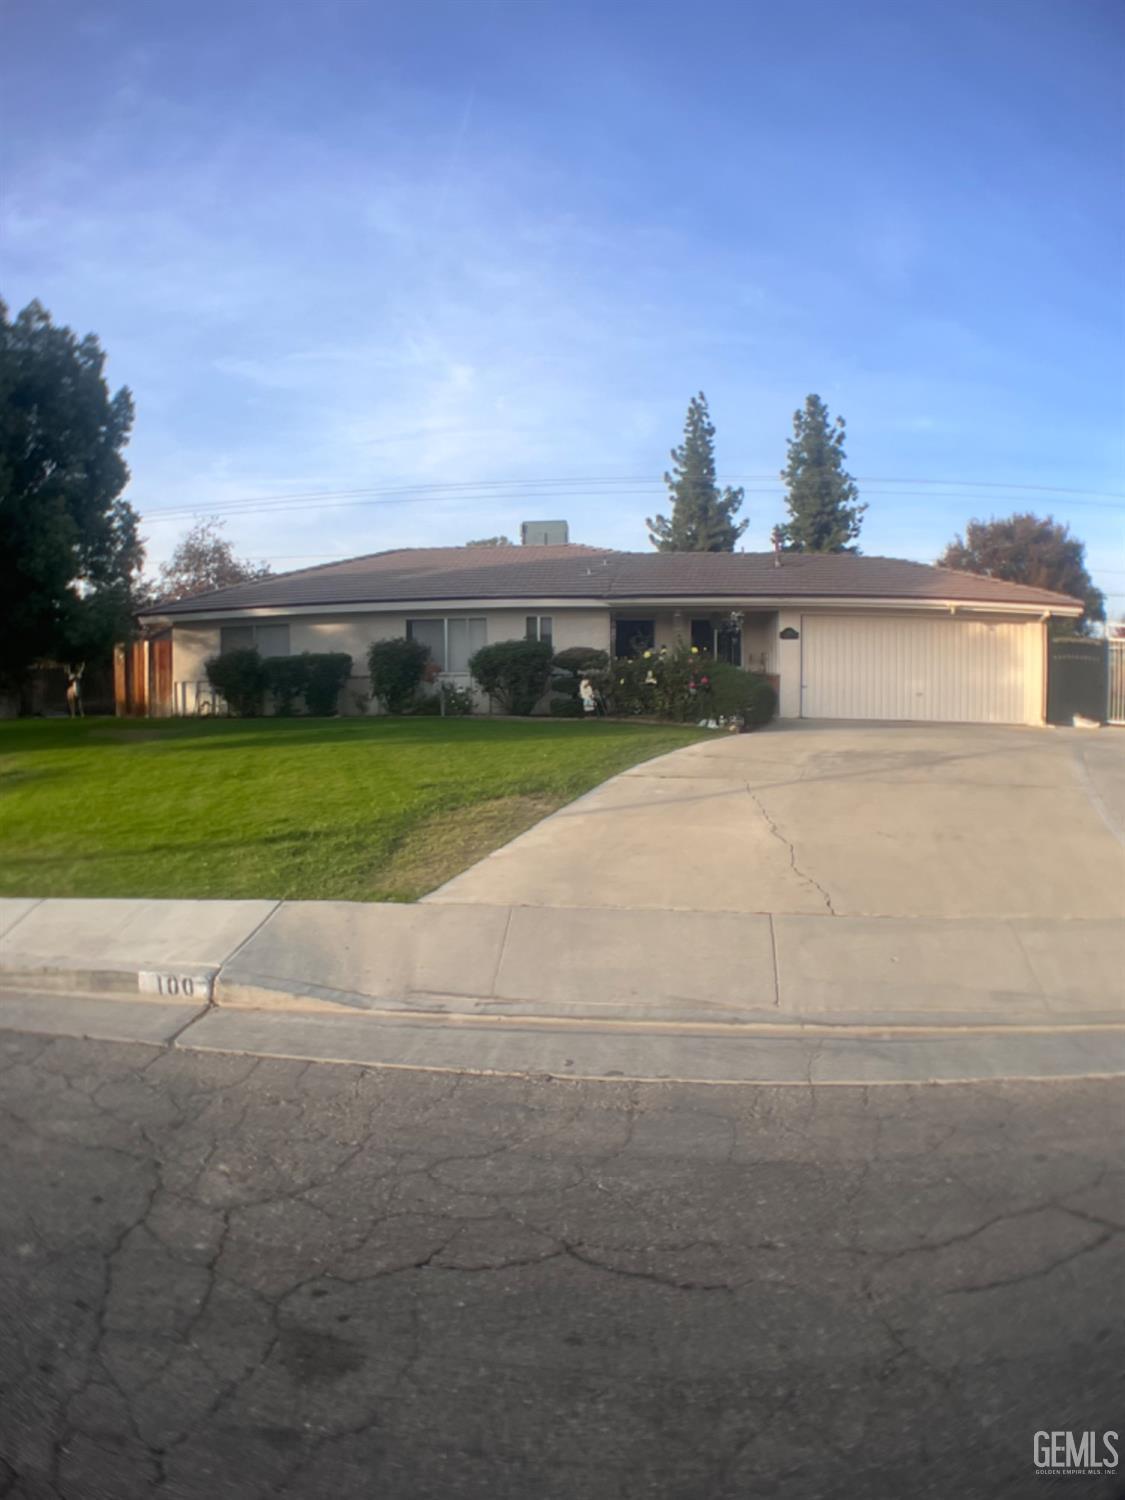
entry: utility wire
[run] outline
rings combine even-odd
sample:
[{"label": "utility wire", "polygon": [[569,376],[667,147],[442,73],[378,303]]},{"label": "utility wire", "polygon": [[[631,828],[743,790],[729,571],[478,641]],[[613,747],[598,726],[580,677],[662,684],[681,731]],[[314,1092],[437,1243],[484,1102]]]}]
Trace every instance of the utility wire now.
[{"label": "utility wire", "polygon": [[[457,505],[480,504],[509,498],[476,490],[469,492],[441,493],[411,492],[399,495],[386,495],[376,491],[357,499],[329,497],[278,497],[272,500],[217,502],[181,507],[157,508],[141,511],[142,518],[150,525],[178,521],[211,514],[229,517],[339,509],[385,505],[445,502]],[[573,500],[645,498],[655,503],[668,502],[666,491],[647,486],[632,489],[588,490],[569,489],[565,495],[539,492],[526,488],[521,491],[521,498]],[[954,494],[937,489],[915,490],[904,489],[889,491],[867,491],[872,500],[955,498],[972,503],[997,500],[998,496],[977,496],[970,492]],[[1078,508],[1125,512],[1125,504],[1085,499],[1066,499],[1054,509]],[[1026,497],[1010,493],[1005,499],[1012,505],[1026,504]],[[774,498],[784,493],[783,488],[774,482],[768,493]],[[866,484],[892,482],[866,480]]]}]

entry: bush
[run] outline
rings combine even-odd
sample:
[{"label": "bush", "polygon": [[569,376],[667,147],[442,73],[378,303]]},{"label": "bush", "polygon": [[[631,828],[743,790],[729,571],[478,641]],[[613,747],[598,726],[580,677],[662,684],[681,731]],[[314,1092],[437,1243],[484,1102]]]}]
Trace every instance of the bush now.
[{"label": "bush", "polygon": [[296,700],[303,697],[307,713],[317,716],[329,716],[336,713],[339,693],[352,671],[352,657],[346,653],[305,653],[294,656],[265,658],[264,665],[267,685],[273,695],[275,710],[279,715],[288,716],[294,712]]},{"label": "bush", "polygon": [[337,712],[339,695],[352,672],[352,658],[349,653],[337,652],[322,653],[306,653],[301,659],[305,665],[306,675],[304,694],[307,710],[311,716],[331,716]]},{"label": "bush", "polygon": [[410,714],[418,716],[435,716],[444,713],[448,717],[472,715],[474,708],[473,696],[470,689],[450,682],[442,682],[436,692],[425,695],[415,701],[410,709]]},{"label": "bush", "polygon": [[556,654],[553,660],[554,667],[561,672],[573,675],[577,680],[591,672],[604,670],[608,666],[609,658],[607,651],[592,647],[579,646],[566,649]]},{"label": "bush", "polygon": [[711,715],[708,706],[709,673],[713,664],[683,641],[668,650],[648,650],[640,656],[614,659],[605,672],[593,678],[612,712],[618,714],[638,714],[688,723]]},{"label": "bush", "polygon": [[275,712],[279,715],[288,716],[294,712],[295,700],[304,694],[307,674],[302,658],[298,656],[268,657],[263,662],[268,687],[273,696]]},{"label": "bush", "polygon": [[498,701],[505,712],[516,715],[529,716],[547,689],[551,671],[552,653],[550,643],[523,639],[496,643],[480,648],[469,661],[470,671],[483,690]]},{"label": "bush", "polygon": [[[556,654],[552,664],[552,687],[556,693],[567,697],[577,705],[579,698],[579,683],[584,676],[590,676],[592,680],[605,672],[609,662],[608,653],[598,648],[581,646],[567,649]],[[552,706],[551,713],[557,712]],[[560,709],[559,715],[565,717]]]},{"label": "bush", "polygon": [[430,660],[429,648],[420,642],[401,637],[374,642],[368,653],[369,674],[374,695],[388,713],[401,713],[407,711],[411,706]]},{"label": "bush", "polygon": [[207,660],[204,669],[210,686],[224,698],[233,714],[252,718],[261,712],[262,702],[268,683],[265,663],[254,647],[224,652]]},{"label": "bush", "polygon": [[572,718],[585,717],[585,710],[578,698],[562,695],[556,695],[551,698],[548,707],[549,714],[553,717],[567,717]]},{"label": "bush", "polygon": [[772,684],[762,677],[747,673],[750,678],[750,690],[747,703],[746,720],[747,725],[757,727],[770,722],[777,710],[777,694]]},{"label": "bush", "polygon": [[714,717],[724,718],[743,717],[746,711],[750,682],[749,674],[739,668],[727,663],[709,662],[706,673],[710,677],[711,705]]},{"label": "bush", "polygon": [[470,716],[474,711],[475,705],[471,689],[466,686],[462,686],[449,682],[443,682],[438,692],[444,700],[446,716]]},{"label": "bush", "polygon": [[711,719],[737,719],[752,727],[769,722],[776,710],[776,693],[765,678],[713,659],[681,642],[670,650],[652,650],[636,658],[615,658],[604,671],[589,674],[612,714],[641,715],[690,722]]},{"label": "bush", "polygon": [[770,722],[776,710],[777,696],[771,684],[762,676],[722,663],[716,663],[709,666],[712,712],[712,717],[729,719],[738,717],[750,728]]}]

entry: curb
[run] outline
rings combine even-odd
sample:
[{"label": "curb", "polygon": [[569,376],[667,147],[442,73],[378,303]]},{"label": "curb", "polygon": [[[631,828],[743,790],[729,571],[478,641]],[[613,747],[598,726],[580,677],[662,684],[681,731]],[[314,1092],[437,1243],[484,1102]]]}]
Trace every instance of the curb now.
[{"label": "curb", "polygon": [[824,1085],[873,1086],[1125,1078],[1125,1026],[1026,1032],[944,1031],[803,1032],[784,1029],[704,1032],[685,1026],[653,1028],[633,1023],[580,1027],[543,1021],[534,1024],[460,1016],[427,1019],[371,1012],[363,1015],[262,1011],[145,999],[141,1001],[41,992],[0,992],[0,1031],[354,1066],[592,1081],[794,1086]]},{"label": "curb", "polygon": [[701,1082],[922,1082],[1004,1077],[1125,1076],[1125,1012],[1106,1005],[1125,962],[1123,924],[1096,920],[1051,924],[967,922],[623,909],[333,903],[0,900],[0,1028],[388,1066],[411,1066],[591,1077],[693,1078]]}]

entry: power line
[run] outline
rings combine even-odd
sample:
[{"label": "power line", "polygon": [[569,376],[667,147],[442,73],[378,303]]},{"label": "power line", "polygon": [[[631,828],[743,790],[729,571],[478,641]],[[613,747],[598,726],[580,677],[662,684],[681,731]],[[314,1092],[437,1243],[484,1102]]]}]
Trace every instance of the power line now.
[{"label": "power line", "polygon": [[[280,498],[274,501],[204,503],[198,506],[141,512],[142,518],[149,525],[179,522],[211,514],[226,518],[255,515],[360,508],[375,506],[445,502],[457,505],[477,505],[496,501],[500,496],[478,492],[443,494],[413,493],[393,496],[372,496],[360,499],[327,498],[305,499]],[[654,503],[667,502],[666,492],[647,487],[634,489],[598,490],[569,490],[565,496],[523,490],[524,499],[564,499],[574,500],[644,498]],[[872,500],[956,498],[970,502],[985,498],[966,494],[954,496],[935,490],[868,491]],[[1125,512],[1125,504],[1078,499],[1069,501],[1055,509],[1078,508]],[[770,498],[779,498],[779,486],[770,490]],[[1011,504],[1020,504],[1019,496],[1010,496]]]},{"label": "power line", "polygon": [[[524,496],[547,498],[561,486],[643,486],[642,494],[663,483],[650,476],[576,476],[555,478],[458,481],[384,487],[364,487],[345,490],[312,490],[266,495],[238,497],[196,505],[184,504],[168,507],[154,507],[142,512],[146,517],[196,515],[207,509],[232,513],[237,509],[275,504],[343,501],[358,497],[454,498],[471,491],[475,495],[487,490],[519,489]],[[932,489],[989,490],[1069,496],[1072,504],[1082,503],[1072,497],[1125,501],[1125,493],[1079,489],[1010,482],[867,476],[860,476],[856,482],[868,485],[923,485]],[[734,480],[782,491],[784,487],[777,475],[725,474],[718,477],[723,482]]]}]

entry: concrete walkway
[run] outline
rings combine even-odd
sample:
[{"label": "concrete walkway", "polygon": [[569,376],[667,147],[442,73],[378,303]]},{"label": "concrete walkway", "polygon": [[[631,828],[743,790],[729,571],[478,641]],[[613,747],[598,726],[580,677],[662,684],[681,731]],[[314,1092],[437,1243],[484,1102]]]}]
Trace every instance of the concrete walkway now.
[{"label": "concrete walkway", "polygon": [[706,742],[619,775],[413,906],[340,903],[0,900],[0,1026],[360,1061],[614,1076],[810,1082],[817,1075],[844,1081],[1125,1072],[1125,844],[1118,825],[1125,739],[1017,730],[810,727]]}]

